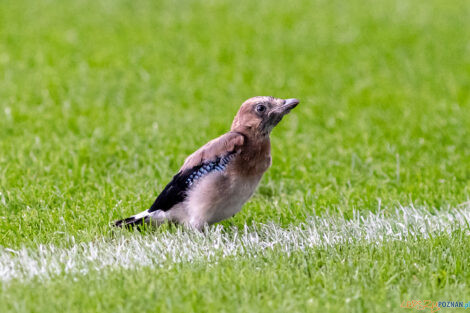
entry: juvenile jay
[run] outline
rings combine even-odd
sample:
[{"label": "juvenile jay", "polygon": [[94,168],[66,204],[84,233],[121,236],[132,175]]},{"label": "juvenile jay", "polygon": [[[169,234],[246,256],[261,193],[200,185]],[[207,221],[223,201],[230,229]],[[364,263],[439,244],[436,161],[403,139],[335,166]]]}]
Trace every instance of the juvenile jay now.
[{"label": "juvenile jay", "polygon": [[158,196],[152,206],[147,210],[125,219],[116,221],[114,225],[118,227],[138,225],[143,224],[159,225],[165,222],[171,222],[185,225],[201,231],[204,227],[231,217],[240,211],[244,203],[251,197],[265,172],[271,166],[270,141],[270,133],[283,117],[300,103],[297,99],[283,99],[261,96],[248,99],[241,106],[233,121],[230,131],[215,139],[210,141],[188,157],[179,171]]}]

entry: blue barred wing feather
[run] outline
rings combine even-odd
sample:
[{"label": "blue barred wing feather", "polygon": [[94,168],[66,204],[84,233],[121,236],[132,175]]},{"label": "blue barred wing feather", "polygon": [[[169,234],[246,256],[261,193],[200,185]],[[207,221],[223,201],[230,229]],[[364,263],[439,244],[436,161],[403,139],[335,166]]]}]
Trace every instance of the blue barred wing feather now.
[{"label": "blue barred wing feather", "polygon": [[181,169],[166,186],[157,198],[151,207],[148,211],[149,213],[157,210],[166,211],[170,210],[173,206],[185,200],[188,192],[193,185],[199,180],[206,175],[213,172],[223,172],[238,151],[240,147],[244,142],[244,136],[238,133],[230,132],[210,142],[189,157]]},{"label": "blue barred wing feather", "polygon": [[178,172],[155,200],[148,212],[152,212],[158,210],[167,211],[172,208],[176,204],[185,200],[188,190],[199,180],[206,175],[212,172],[223,172],[235,154],[233,152],[225,156],[216,158],[214,161],[210,161],[186,170]]}]

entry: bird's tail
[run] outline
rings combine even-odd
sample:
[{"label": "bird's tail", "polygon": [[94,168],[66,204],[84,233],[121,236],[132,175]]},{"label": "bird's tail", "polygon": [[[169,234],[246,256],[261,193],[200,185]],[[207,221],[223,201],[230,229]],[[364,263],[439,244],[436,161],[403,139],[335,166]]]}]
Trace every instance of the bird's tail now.
[{"label": "bird's tail", "polygon": [[147,209],[146,211],[140,213],[124,219],[115,221],[114,224],[115,227],[125,227],[130,228],[136,226],[138,226],[144,224],[146,220],[150,215],[150,214]]}]

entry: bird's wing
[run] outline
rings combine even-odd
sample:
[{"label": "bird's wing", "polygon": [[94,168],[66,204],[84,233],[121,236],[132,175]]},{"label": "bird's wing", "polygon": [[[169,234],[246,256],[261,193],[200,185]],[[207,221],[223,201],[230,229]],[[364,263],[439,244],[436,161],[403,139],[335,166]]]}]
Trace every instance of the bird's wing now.
[{"label": "bird's wing", "polygon": [[244,142],[244,135],[234,132],[229,132],[209,142],[189,156],[188,156],[180,170],[173,178],[156,199],[148,212],[152,212],[158,210],[167,211],[172,208],[175,204],[182,202],[186,197],[187,192],[194,182],[206,174],[213,171],[223,171],[228,163],[235,154],[239,152]]}]

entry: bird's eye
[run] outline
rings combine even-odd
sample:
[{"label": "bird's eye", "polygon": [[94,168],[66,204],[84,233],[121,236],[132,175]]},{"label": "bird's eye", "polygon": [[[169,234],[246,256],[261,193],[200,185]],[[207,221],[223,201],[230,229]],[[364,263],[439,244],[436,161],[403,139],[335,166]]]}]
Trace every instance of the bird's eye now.
[{"label": "bird's eye", "polygon": [[262,113],[266,111],[266,106],[265,106],[261,104],[260,104],[256,106],[256,110],[258,113]]}]

